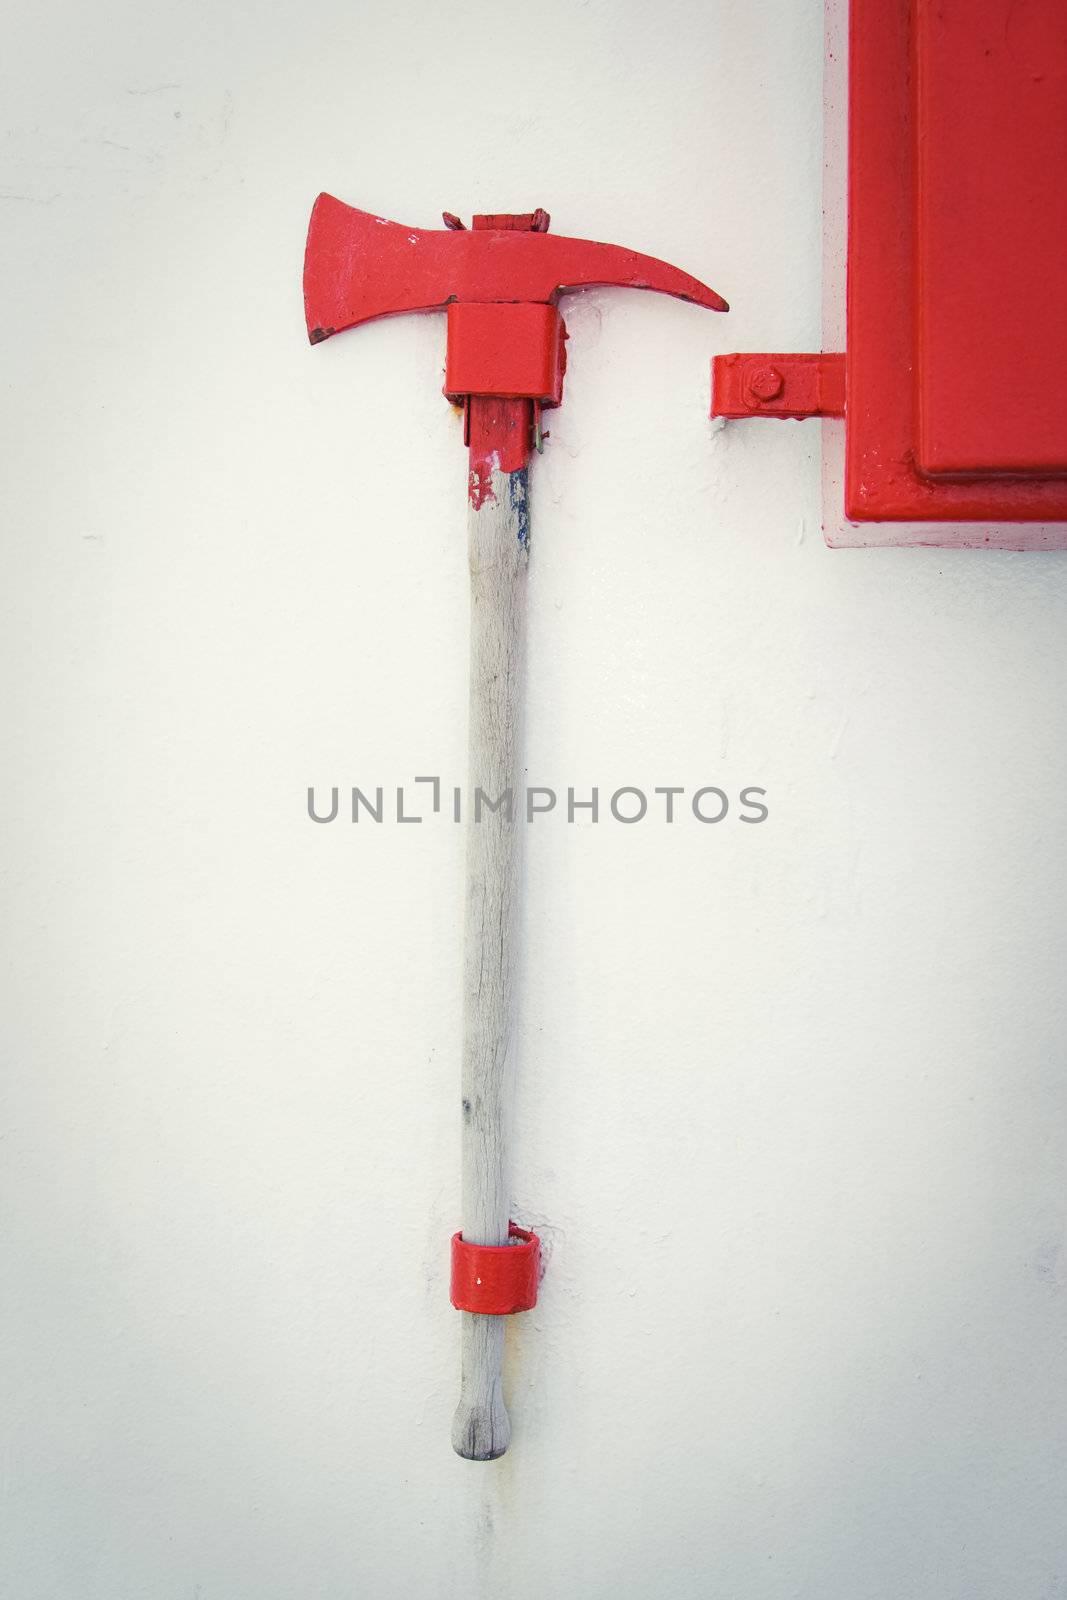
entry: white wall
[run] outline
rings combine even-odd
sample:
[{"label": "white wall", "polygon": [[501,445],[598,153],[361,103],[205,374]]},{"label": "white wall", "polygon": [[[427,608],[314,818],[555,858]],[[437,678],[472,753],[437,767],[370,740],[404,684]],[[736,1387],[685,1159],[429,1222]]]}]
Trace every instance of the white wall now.
[{"label": "white wall", "polygon": [[[817,428],[707,423],[708,360],[715,350],[819,347],[822,12],[816,1],[401,5],[46,0],[8,20],[2,141],[7,914],[3,1590],[19,1600],[328,1600],[504,1596],[512,1600],[1064,1600],[1064,833],[1067,556],[924,550],[827,551],[821,543]],[[305,787],[462,778],[465,744],[465,456],[440,388],[440,319],[398,319],[307,349],[299,276],[307,211],[320,188],[403,221],[432,226],[440,210],[550,208],[557,230],[632,243],[704,275],[734,303],[728,319],[634,293],[598,292],[571,302],[568,396],[532,478],[530,781],[768,788],[767,824],[535,825],[530,835],[515,1158],[515,1215],[540,1227],[552,1255],[539,1307],[510,1330],[513,1452],[491,1467],[460,1462],[448,1447],[459,1331],[446,1297],[447,1238],[457,1220],[461,830],[312,825]]]}]

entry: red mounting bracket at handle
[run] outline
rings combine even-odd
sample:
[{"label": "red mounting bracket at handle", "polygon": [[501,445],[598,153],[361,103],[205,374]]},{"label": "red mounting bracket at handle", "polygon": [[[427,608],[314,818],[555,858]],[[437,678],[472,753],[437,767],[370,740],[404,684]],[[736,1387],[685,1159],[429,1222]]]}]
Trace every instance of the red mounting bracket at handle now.
[{"label": "red mounting bracket at handle", "polygon": [[458,405],[472,395],[528,398],[547,408],[561,404],[567,332],[557,306],[542,303],[454,302],[447,307],[447,328],[445,396]]},{"label": "red mounting bracket at handle", "polygon": [[540,1261],[540,1241],[537,1235],[511,1222],[509,1226],[509,1239],[515,1242],[500,1246],[483,1246],[466,1243],[458,1232],[451,1238],[451,1303],[457,1309],[484,1315],[507,1315],[532,1309],[537,1301]]}]

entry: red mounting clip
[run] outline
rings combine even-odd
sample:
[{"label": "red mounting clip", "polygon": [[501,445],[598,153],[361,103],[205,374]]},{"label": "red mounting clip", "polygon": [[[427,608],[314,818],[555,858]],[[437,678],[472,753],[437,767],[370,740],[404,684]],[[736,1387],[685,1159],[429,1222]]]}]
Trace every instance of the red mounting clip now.
[{"label": "red mounting clip", "polygon": [[500,1246],[483,1246],[466,1243],[458,1231],[451,1239],[451,1303],[457,1309],[479,1314],[506,1315],[533,1309],[537,1300],[540,1260],[540,1240],[536,1234],[509,1222],[509,1244]]},{"label": "red mounting clip", "polygon": [[843,353],[817,354],[729,354],[713,357],[713,382],[712,415],[738,420],[757,415],[799,420],[810,417],[843,415],[845,407],[845,357]]},{"label": "red mounting clip", "polygon": [[445,394],[453,404],[461,404],[471,395],[503,396],[532,399],[544,407],[559,406],[562,396],[566,332],[561,314],[553,303],[453,302],[447,307],[447,340]]}]

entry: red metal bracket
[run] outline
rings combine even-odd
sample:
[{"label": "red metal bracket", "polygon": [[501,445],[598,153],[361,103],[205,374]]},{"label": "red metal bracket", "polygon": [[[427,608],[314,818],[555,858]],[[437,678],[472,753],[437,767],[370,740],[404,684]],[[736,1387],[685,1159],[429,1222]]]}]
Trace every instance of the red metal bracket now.
[{"label": "red metal bracket", "polygon": [[558,406],[562,398],[566,332],[562,317],[556,305],[540,303],[454,302],[447,307],[447,347],[444,392],[457,405],[470,395],[503,396],[536,400],[543,408]]},{"label": "red metal bracket", "polygon": [[511,1222],[509,1226],[509,1238],[515,1242],[500,1246],[482,1246],[466,1243],[458,1231],[451,1239],[451,1303],[457,1309],[484,1315],[508,1315],[532,1309],[537,1301],[540,1260],[540,1241],[537,1235]]},{"label": "red metal bracket", "polygon": [[845,354],[819,354],[728,354],[714,357],[712,364],[712,416],[739,419],[757,415],[799,420],[811,417],[843,415],[845,407]]}]

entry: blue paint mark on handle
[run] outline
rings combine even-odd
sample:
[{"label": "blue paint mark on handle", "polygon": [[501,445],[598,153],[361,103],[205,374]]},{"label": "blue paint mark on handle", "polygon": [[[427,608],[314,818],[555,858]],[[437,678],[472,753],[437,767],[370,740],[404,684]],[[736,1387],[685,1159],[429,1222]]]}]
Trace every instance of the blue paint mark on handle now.
[{"label": "blue paint mark on handle", "polygon": [[524,467],[508,474],[508,487],[509,505],[516,515],[518,540],[525,550],[529,549],[529,503],[528,468]]}]

